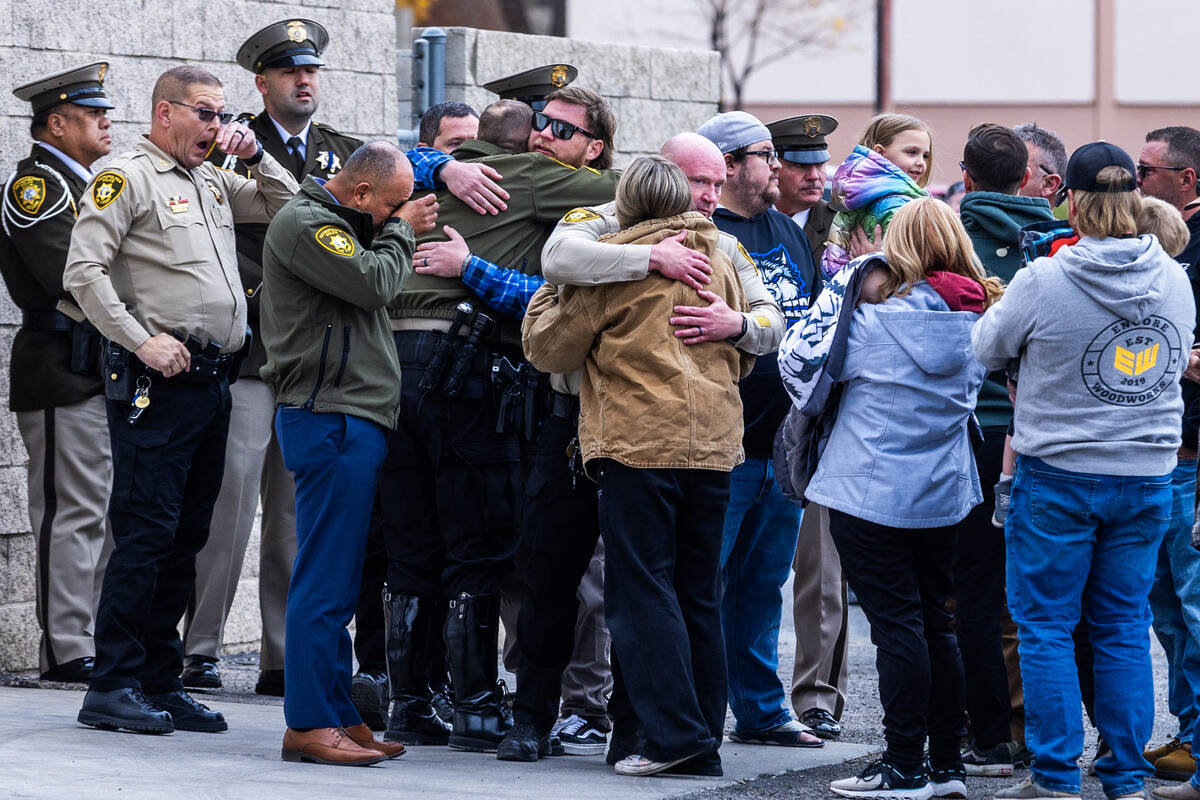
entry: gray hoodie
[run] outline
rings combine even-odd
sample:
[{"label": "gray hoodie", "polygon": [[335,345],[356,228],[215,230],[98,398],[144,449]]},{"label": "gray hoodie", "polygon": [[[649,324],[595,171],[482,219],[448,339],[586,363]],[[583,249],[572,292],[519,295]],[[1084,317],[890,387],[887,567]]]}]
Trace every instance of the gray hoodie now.
[{"label": "gray hoodie", "polygon": [[1175,468],[1183,408],[1179,380],[1187,360],[1196,313],[1186,273],[1161,247],[1156,238],[1150,235],[1125,239],[1085,237],[1049,258],[1040,258],[1014,276],[1002,300],[990,308],[972,329],[972,342],[978,358],[990,369],[1000,369],[1010,358],[1021,357],[1015,416],[1014,446],[1018,453],[1042,459],[1054,467],[1080,473],[1134,476],[1161,476]]}]

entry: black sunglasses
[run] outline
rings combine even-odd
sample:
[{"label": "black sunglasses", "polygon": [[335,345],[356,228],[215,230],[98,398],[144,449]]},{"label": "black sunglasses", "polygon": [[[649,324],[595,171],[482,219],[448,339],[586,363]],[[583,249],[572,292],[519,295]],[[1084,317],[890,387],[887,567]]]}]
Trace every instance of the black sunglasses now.
[{"label": "black sunglasses", "polygon": [[225,125],[232,121],[234,114],[231,112],[219,112],[209,108],[199,107],[178,101],[170,100],[168,102],[175,105],[186,107],[193,110],[201,122],[208,123],[215,119],[219,120],[221,125]]},{"label": "black sunglasses", "polygon": [[1143,180],[1147,173],[1157,170],[1182,171],[1188,167],[1169,166],[1163,165],[1150,165],[1139,162],[1136,166],[1137,177]]},{"label": "black sunglasses", "polygon": [[577,131],[590,139],[598,139],[592,133],[571,123],[551,117],[539,111],[533,114],[532,125],[533,129],[541,132],[549,125],[552,135],[557,139],[564,141],[570,140]]}]

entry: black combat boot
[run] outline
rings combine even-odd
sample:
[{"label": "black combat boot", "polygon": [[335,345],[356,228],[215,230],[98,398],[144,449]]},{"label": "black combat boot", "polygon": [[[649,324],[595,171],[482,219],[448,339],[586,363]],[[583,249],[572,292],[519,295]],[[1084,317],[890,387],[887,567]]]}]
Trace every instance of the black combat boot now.
[{"label": "black combat boot", "polygon": [[497,685],[498,674],[497,655],[500,599],[498,595],[470,595],[462,592],[451,604],[445,627],[445,638],[455,697],[453,728],[449,740],[450,748],[478,752],[494,752],[513,723],[510,709],[504,702],[502,685]]},{"label": "black combat boot", "polygon": [[441,640],[440,624],[445,603],[440,599],[384,593],[384,602],[387,664],[392,703],[384,740],[411,745],[444,745],[448,742],[450,726],[437,717],[431,704],[432,693],[429,686],[427,665],[431,646]]}]

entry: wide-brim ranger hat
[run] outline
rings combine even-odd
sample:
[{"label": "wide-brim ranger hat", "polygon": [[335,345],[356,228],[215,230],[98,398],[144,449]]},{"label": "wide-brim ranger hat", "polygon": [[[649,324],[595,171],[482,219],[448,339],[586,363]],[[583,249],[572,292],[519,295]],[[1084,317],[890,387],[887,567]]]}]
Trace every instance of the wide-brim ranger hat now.
[{"label": "wide-brim ranger hat", "polygon": [[551,93],[568,85],[578,77],[578,69],[570,64],[557,63],[533,68],[499,78],[483,84],[483,88],[500,96],[501,99],[510,99],[525,103],[540,111],[545,105],[545,98]]},{"label": "wide-brim ranger hat", "polygon": [[[1120,147],[1104,141],[1099,141],[1081,146],[1071,156],[1067,165],[1064,184],[1066,189],[1080,191],[1113,193],[1134,191],[1137,187],[1135,165],[1131,157]],[[1097,177],[1102,170],[1111,166],[1118,166],[1128,171],[1130,177],[1127,181],[1114,183],[1098,182]]]},{"label": "wide-brim ranger hat", "polygon": [[248,38],[237,51],[236,60],[241,67],[257,74],[268,68],[311,65],[324,66],[325,62],[319,57],[328,45],[329,35],[326,29],[317,22],[306,19],[288,19],[266,26]]},{"label": "wide-brim ranger hat", "polygon": [[13,93],[18,99],[31,103],[35,115],[61,104],[69,103],[90,107],[110,109],[115,108],[105,93],[103,82],[109,67],[108,62],[96,62],[84,66],[71,68],[27,83],[14,89]]},{"label": "wide-brim ranger hat", "polygon": [[766,124],[775,148],[779,153],[781,159],[798,164],[822,164],[831,160],[825,137],[838,128],[838,120],[832,116],[820,114],[803,114],[782,119]]}]

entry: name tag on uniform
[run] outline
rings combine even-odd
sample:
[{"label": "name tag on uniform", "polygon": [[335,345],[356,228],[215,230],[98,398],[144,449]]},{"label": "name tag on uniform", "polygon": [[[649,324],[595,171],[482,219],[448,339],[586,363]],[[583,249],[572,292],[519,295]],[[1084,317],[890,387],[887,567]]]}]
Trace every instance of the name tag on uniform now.
[{"label": "name tag on uniform", "polygon": [[189,209],[189,202],[184,196],[173,196],[168,198],[167,203],[172,212],[176,214],[187,212]]}]

